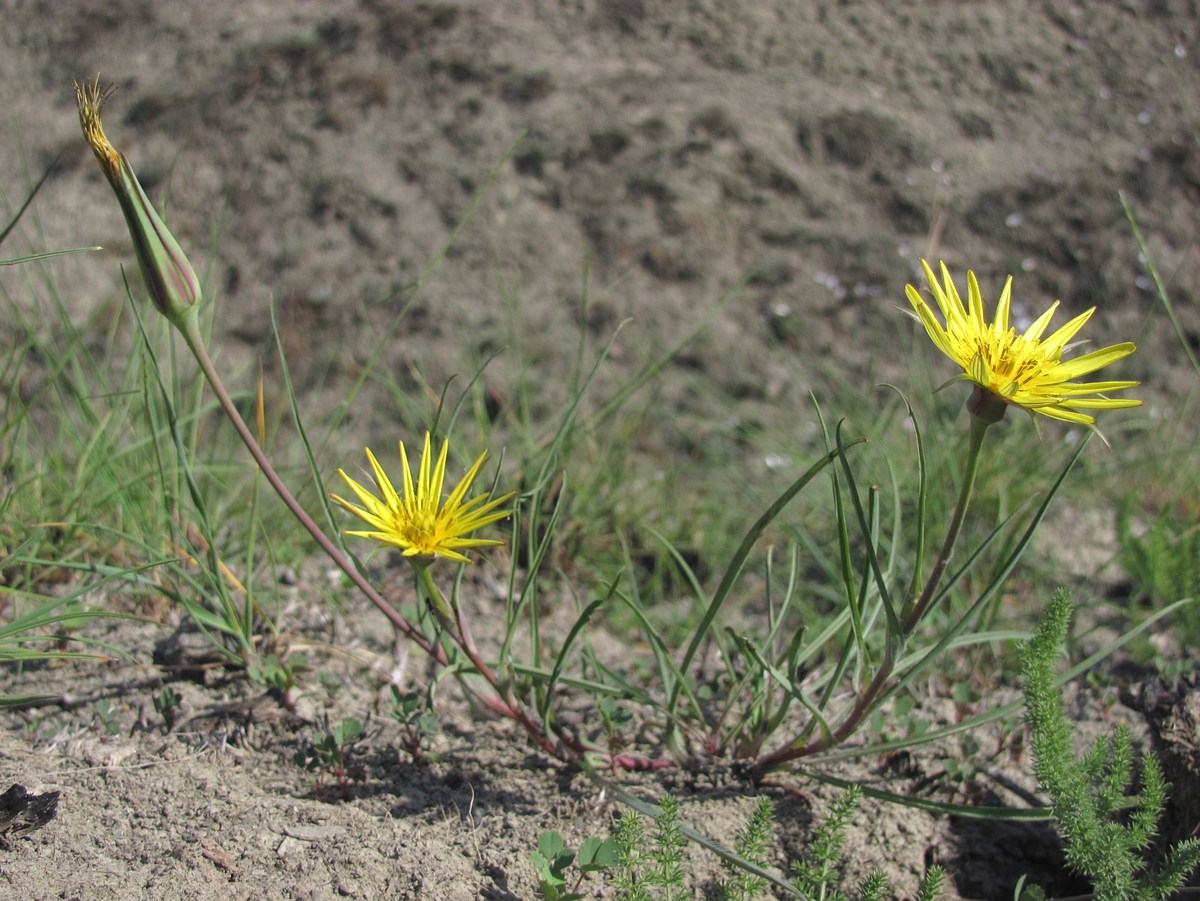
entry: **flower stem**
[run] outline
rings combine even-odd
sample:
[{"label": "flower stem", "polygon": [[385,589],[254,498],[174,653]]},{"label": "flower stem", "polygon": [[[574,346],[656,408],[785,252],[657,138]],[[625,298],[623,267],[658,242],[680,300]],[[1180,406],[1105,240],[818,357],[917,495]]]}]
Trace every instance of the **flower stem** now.
[{"label": "flower stem", "polygon": [[183,337],[227,416],[271,486],[290,511],[328,556],[384,615],[398,632],[402,633],[443,666],[448,662],[445,652],[410,623],[370,584],[349,559],[320,528],[287,488],[255,439],[223,385],[200,334],[196,317],[176,322]]},{"label": "flower stem", "polygon": [[931,606],[938,586],[953,554],[973,491],[985,433],[994,420],[972,414],[965,472],[957,504],[941,550],[920,596],[905,613],[902,622],[902,629],[905,636],[910,635]]}]

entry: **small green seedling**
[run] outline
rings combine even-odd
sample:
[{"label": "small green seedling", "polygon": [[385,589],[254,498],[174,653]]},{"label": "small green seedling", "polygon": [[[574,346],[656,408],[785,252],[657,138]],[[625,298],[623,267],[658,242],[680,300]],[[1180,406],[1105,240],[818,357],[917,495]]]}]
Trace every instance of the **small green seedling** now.
[{"label": "small green seedling", "polygon": [[[341,800],[350,800],[350,781],[363,778],[361,767],[350,765],[349,758],[363,731],[363,724],[355,718],[346,718],[330,730],[316,743],[297,752],[294,759],[297,764],[309,770],[326,770],[332,775],[336,782]],[[319,782],[316,789],[318,796],[324,796],[324,788]]]},{"label": "small green seedling", "polygon": [[290,709],[292,691],[299,683],[301,676],[310,670],[307,658],[301,654],[290,654],[281,659],[273,653],[263,658],[252,661],[247,668],[247,673],[250,679],[268,690],[279,695],[284,705]]},{"label": "small green seedling", "polygon": [[[745,827],[738,833],[735,844],[735,850],[739,856],[760,867],[767,867],[768,844],[774,824],[774,806],[768,797],[760,796],[757,800],[755,809]],[[729,860],[724,860],[722,866],[725,876],[722,885],[723,897],[729,901],[748,901],[759,896],[767,890],[767,883],[765,879]]]},{"label": "small green seedling", "polygon": [[623,730],[629,726],[633,718],[632,712],[622,705],[614,698],[605,696],[597,702],[597,709],[603,724],[606,742],[610,754],[617,754],[627,746],[628,739]]},{"label": "small green seedling", "polygon": [[[586,897],[578,891],[584,879],[588,874],[605,871],[618,863],[618,850],[614,839],[589,838],[582,843],[577,853],[568,848],[561,833],[554,831],[545,831],[539,838],[537,850],[530,853],[537,870],[539,886],[543,897],[549,901],[575,901]],[[579,870],[569,888],[568,869],[575,863]]]},{"label": "small green seedling", "polygon": [[[842,853],[847,828],[863,794],[858,786],[852,786],[834,800],[824,819],[820,822],[800,861],[792,866],[797,886],[805,897],[830,901],[882,901],[891,894],[887,879],[881,870],[874,870],[858,884],[853,895],[847,895],[836,887],[841,879],[840,869],[844,859]],[[928,869],[917,890],[914,901],[936,901],[941,895],[945,877],[945,871],[936,865]]]},{"label": "small green seedling", "polygon": [[170,686],[164,686],[161,691],[153,696],[152,702],[156,711],[163,719],[166,732],[172,732],[179,715],[182,699],[179,693]]},{"label": "small green seedling", "polygon": [[107,699],[101,699],[96,702],[95,709],[97,717],[105,730],[110,735],[117,735],[120,730],[117,721],[119,713],[115,705]]},{"label": "small green seedling", "polygon": [[432,698],[424,696],[418,691],[401,691],[397,686],[391,685],[391,715],[401,726],[401,744],[415,766],[426,762],[430,755],[422,749],[425,741],[438,733],[439,727],[437,717],[432,708]]},{"label": "small green seedling", "polygon": [[325,703],[327,707],[332,705],[335,701],[344,684],[342,678],[333,672],[322,671],[317,674],[317,682],[321,687],[325,694]]}]

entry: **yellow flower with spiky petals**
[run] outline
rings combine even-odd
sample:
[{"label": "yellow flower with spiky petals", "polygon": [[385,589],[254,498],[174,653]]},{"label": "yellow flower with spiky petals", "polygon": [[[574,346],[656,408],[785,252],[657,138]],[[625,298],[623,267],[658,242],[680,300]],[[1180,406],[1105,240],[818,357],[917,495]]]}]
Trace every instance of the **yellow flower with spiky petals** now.
[{"label": "yellow flower with spiky petals", "polygon": [[341,470],[337,471],[363,506],[353,504],[333,494],[330,498],[374,528],[370,531],[347,531],[343,534],[372,539],[401,549],[405,556],[429,559],[440,556],[465,563],[470,561],[461,551],[470,548],[502,544],[497,540],[465,537],[472,532],[508,516],[511,510],[498,508],[512,497],[513,493],[489,500],[487,492],[463,502],[487,455],[486,451],[479,456],[463,478],[443,502],[442,496],[449,442],[443,441],[436,463],[431,463],[430,435],[427,431],[415,483],[403,441],[398,445],[403,469],[403,496],[399,494],[369,448],[365,451],[371,467],[373,478],[382,497],[377,497]]},{"label": "yellow flower with spiky petals", "polygon": [[906,295],[936,347],[965,371],[953,381],[970,380],[1001,401],[1051,418],[1072,423],[1092,425],[1095,417],[1080,411],[1126,408],[1140,405],[1143,401],[1128,398],[1116,399],[1095,395],[1135,387],[1138,381],[1073,382],[1135,352],[1135,345],[1128,341],[1065,360],[1061,357],[1069,342],[1096,311],[1094,307],[1071,320],[1047,338],[1041,338],[1060,303],[1056,302],[1021,334],[1009,326],[1012,277],[1008,278],[998,300],[993,323],[986,322],[980,290],[973,272],[968,272],[968,306],[964,306],[944,263],[940,264],[942,284],[924,259],[920,262],[945,324],[940,323],[931,308],[913,285],[906,286]]}]

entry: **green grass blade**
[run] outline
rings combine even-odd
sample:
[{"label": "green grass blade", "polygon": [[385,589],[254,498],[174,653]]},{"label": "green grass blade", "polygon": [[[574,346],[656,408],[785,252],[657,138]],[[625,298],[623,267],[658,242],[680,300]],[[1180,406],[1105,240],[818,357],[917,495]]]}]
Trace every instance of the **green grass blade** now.
[{"label": "green grass blade", "polygon": [[605,598],[596,600],[587,605],[578,617],[565,638],[549,677],[544,684],[542,704],[539,709],[539,717],[548,722],[550,703],[554,696],[555,689],[560,679],[571,648],[574,642],[593,615],[611,601],[615,591],[615,584]]},{"label": "green grass blade", "polygon": [[[868,517],[864,511],[854,476],[847,457],[842,435],[842,424],[839,424],[835,432],[835,437],[841,468],[864,541],[864,550],[886,616],[887,626],[886,659],[895,660],[902,654],[904,639],[903,631],[880,566],[876,549],[877,542],[873,523],[874,517]],[[857,626],[862,627],[861,621]]]},{"label": "green grass blade", "polygon": [[[316,489],[319,504],[324,516],[326,531],[341,550],[346,550],[342,535],[335,522],[324,481],[304,423],[278,325],[275,304],[269,304],[272,333],[276,344],[281,374],[293,421],[304,452],[312,482]],[[357,558],[353,558],[356,565],[362,570]]]},{"label": "green grass blade", "polygon": [[91,252],[102,250],[103,248],[99,246],[92,246],[88,247],[83,247],[41,252],[4,260],[0,260],[0,266],[10,266],[68,254]]},{"label": "green grass blade", "polygon": [[972,818],[1011,821],[1036,822],[1052,819],[1051,808],[1020,809],[1000,807],[986,807],[935,801],[888,792],[842,779],[817,770],[805,769],[804,773],[817,781],[842,788],[847,788],[857,785],[864,796],[942,815],[951,815]]},{"label": "green grass blade", "polygon": [[[839,451],[830,451],[817,461],[799,478],[793,482],[759,518],[746,534],[726,569],[723,577],[705,611],[683,656],[677,669],[682,672],[688,672],[695,655],[711,628],[716,617],[737,580],[749,555],[769,525],[796,495],[801,491],[827,466],[837,457]],[[666,709],[673,710],[683,686],[678,682],[670,691]]]},{"label": "green grass blade", "polygon": [[1155,286],[1158,298],[1162,304],[1171,325],[1188,360],[1197,376],[1200,376],[1200,361],[1193,350],[1193,342],[1188,337],[1181,325],[1161,279],[1123,191],[1119,193],[1120,201],[1147,270]]},{"label": "green grass blade", "polygon": [[58,162],[66,152],[65,148],[49,163],[38,180],[31,188],[21,205],[10,221],[0,232],[0,245],[4,242],[26,212],[41,189],[45,184]]},{"label": "green grass blade", "polygon": [[[793,680],[769,662],[757,647],[746,636],[738,636],[739,648],[786,690],[790,697],[802,705],[811,715],[826,742],[832,740],[832,731],[822,712]],[[811,733],[811,726],[803,734],[804,738]]]}]

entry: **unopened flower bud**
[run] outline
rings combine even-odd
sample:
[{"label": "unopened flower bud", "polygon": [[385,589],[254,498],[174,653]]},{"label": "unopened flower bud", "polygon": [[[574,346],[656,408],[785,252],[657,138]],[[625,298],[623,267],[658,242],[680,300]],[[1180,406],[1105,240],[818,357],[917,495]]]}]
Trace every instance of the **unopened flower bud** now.
[{"label": "unopened flower bud", "polygon": [[131,236],[144,282],[156,308],[179,328],[184,329],[187,320],[194,319],[202,294],[199,279],[183,251],[147,197],[126,157],[111,144],[104,132],[101,120],[102,106],[111,94],[113,87],[102,90],[98,80],[74,85],[82,130],[118,199]]}]

